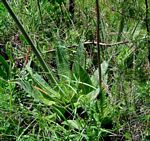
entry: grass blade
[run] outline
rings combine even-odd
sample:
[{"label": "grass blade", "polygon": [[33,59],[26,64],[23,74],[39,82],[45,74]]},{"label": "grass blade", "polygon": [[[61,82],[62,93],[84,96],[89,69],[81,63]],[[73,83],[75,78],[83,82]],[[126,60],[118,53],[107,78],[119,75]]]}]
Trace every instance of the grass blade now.
[{"label": "grass blade", "polygon": [[31,39],[25,30],[23,26],[13,11],[10,6],[7,2],[6,0],[2,0],[3,3],[6,8],[13,19],[22,33],[29,44],[30,44],[33,51],[41,65],[44,71],[46,72],[50,82],[55,83],[53,84],[57,84],[57,82],[54,77],[51,71],[47,65],[38,49],[36,47]]}]

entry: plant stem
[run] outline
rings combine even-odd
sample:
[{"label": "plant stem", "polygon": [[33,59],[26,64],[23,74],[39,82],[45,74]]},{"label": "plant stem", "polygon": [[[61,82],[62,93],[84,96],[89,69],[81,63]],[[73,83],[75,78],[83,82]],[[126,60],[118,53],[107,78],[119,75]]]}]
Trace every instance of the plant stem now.
[{"label": "plant stem", "polygon": [[52,74],[51,70],[49,68],[43,58],[41,54],[34,44],[33,42],[25,30],[23,26],[20,21],[19,21],[17,17],[10,6],[9,5],[6,0],[2,0],[3,3],[6,8],[13,19],[22,33],[29,44],[30,44],[33,51],[41,65],[44,71],[46,72],[50,82],[56,84],[57,84],[57,82]]},{"label": "plant stem", "polygon": [[145,22],[147,30],[148,38],[148,59],[150,64],[150,36],[149,38],[150,34],[150,27],[149,23],[150,21],[148,16],[149,14],[149,9],[148,0],[145,0],[146,12],[146,17]]},{"label": "plant stem", "polygon": [[98,61],[98,65],[99,75],[98,73],[99,77],[99,86],[101,90],[101,59],[100,58],[101,54],[100,43],[99,45],[100,39],[100,30],[99,32],[100,28],[99,26],[100,24],[100,16],[99,11],[100,13],[99,8],[99,2],[100,1],[96,0],[96,6],[97,20],[97,30],[96,28],[97,36],[97,47],[98,53],[97,51]]},{"label": "plant stem", "polygon": [[98,69],[99,83],[99,90],[100,88],[99,93],[97,98],[100,100],[100,105],[98,100],[96,105],[98,110],[99,113],[99,104],[100,106],[102,116],[104,112],[103,108],[104,102],[104,94],[102,88],[102,83],[101,68],[101,57],[100,59],[101,55],[101,47],[99,43],[101,42],[100,33],[100,25],[99,27],[100,23],[100,15],[99,4],[99,0],[96,0],[96,6],[97,20],[97,32],[96,30],[97,34],[97,47],[98,53],[97,51],[98,63]]}]

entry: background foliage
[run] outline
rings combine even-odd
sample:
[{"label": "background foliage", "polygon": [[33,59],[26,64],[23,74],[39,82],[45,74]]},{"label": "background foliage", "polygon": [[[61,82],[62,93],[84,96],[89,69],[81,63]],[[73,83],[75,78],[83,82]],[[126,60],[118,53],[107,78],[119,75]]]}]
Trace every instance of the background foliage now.
[{"label": "background foliage", "polygon": [[[41,0],[33,1],[13,0],[8,2],[40,53],[43,59],[51,71],[51,75],[57,83],[53,83],[47,76],[48,72],[44,70],[40,64],[36,55],[32,52],[31,47],[9,14],[0,0],[0,113],[0,140],[36,140],[90,140],[134,140],[145,141],[150,139],[150,112],[149,108],[150,104],[150,70],[148,57],[149,51],[149,34],[147,29],[146,22],[150,18],[149,9],[146,12],[146,1],[138,0],[140,1],[131,0],[130,2],[121,0],[100,1],[100,27],[101,41],[106,44],[102,48],[101,60],[102,76],[102,86],[104,97],[99,97],[97,50],[94,43],[96,40],[96,23],[95,0],[89,0],[75,1],[75,12],[73,16],[69,11],[69,2],[64,0]],[[148,15],[146,20],[146,13]]]}]

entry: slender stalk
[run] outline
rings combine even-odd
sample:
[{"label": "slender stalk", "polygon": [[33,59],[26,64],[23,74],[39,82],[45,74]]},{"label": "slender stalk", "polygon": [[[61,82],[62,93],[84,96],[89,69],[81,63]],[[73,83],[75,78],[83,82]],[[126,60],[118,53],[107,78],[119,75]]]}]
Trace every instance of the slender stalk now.
[{"label": "slender stalk", "polygon": [[97,51],[98,61],[98,65],[99,75],[98,73],[99,77],[99,86],[101,90],[101,78],[102,80],[101,75],[101,66],[100,63],[101,65],[101,61],[100,57],[101,53],[100,44],[99,45],[100,41],[100,30],[99,32],[100,28],[99,26],[100,24],[100,16],[99,11],[100,13],[99,6],[99,2],[100,1],[96,0],[96,6],[97,20],[97,30],[96,28],[97,36],[97,47],[98,53]]},{"label": "slender stalk", "polygon": [[146,15],[145,22],[147,30],[148,38],[148,58],[150,64],[150,26],[149,23],[150,21],[149,17],[150,19],[149,14],[149,9],[148,0],[145,0],[146,11]]},{"label": "slender stalk", "polygon": [[[102,83],[101,68],[101,57],[100,59],[101,55],[101,53],[102,45],[101,47],[99,43],[101,42],[100,33],[100,13],[99,4],[99,0],[96,0],[96,6],[97,20],[97,30],[96,28],[97,32],[97,47],[98,53],[97,51],[98,63],[98,69],[99,83],[99,88],[100,90],[97,98],[100,100],[100,105],[98,101],[97,102],[96,107],[98,111],[98,112],[101,112],[102,116],[104,112],[103,106],[104,104],[104,95],[102,87]],[[99,110],[99,104],[100,106],[101,111],[100,111]]]},{"label": "slender stalk", "polygon": [[50,82],[56,84],[57,84],[57,82],[52,74],[51,70],[49,68],[43,58],[41,54],[34,44],[33,42],[25,30],[23,26],[20,21],[19,21],[17,17],[10,6],[9,5],[6,0],[2,0],[3,3],[6,8],[13,19],[24,36],[27,41],[30,45],[33,51],[41,65],[44,71],[46,72]]}]

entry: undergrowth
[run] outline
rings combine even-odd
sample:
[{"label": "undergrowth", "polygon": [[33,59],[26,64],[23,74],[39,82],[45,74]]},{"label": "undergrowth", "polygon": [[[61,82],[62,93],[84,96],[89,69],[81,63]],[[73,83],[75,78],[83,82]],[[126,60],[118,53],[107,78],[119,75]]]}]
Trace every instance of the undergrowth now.
[{"label": "undergrowth", "polygon": [[[134,0],[127,4],[123,1],[117,2],[112,0],[108,2],[104,1],[100,1],[100,16],[101,40],[104,44],[101,45],[102,53],[100,57],[101,63],[102,88],[99,88],[98,81],[98,71],[97,50],[95,45],[96,37],[96,24],[95,1],[83,1],[75,0],[75,12],[73,18],[68,11],[68,2],[64,1],[39,0],[35,1],[11,0],[9,3],[27,33],[31,38],[36,48],[50,71],[46,71],[40,63],[36,53],[32,51],[31,46],[17,26],[2,3],[0,1],[0,113],[0,140],[7,141],[11,141],[15,140],[22,141],[52,140],[56,141],[69,140],[78,141],[83,140],[94,141],[102,140],[122,141],[120,140],[146,141],[150,140],[150,69],[148,59],[148,39],[149,39],[145,25],[145,3],[140,1],[133,4]],[[99,97],[101,91],[103,96]]]}]

